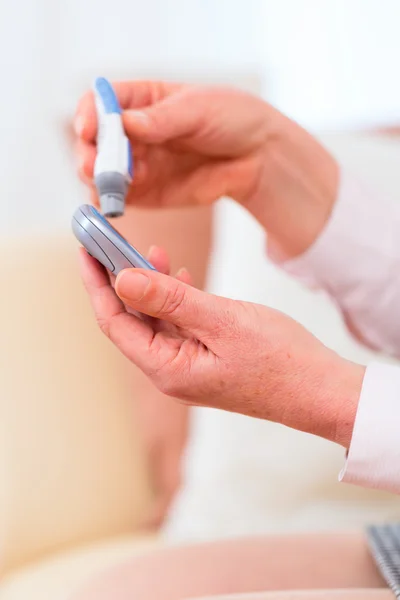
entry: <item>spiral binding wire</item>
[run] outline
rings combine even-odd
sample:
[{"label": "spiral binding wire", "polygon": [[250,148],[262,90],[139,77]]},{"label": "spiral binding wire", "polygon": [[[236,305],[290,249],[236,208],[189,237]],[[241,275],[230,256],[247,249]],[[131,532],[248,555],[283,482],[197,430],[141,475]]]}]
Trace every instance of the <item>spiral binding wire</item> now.
[{"label": "spiral binding wire", "polygon": [[396,598],[400,598],[400,524],[387,524],[389,525],[372,526],[367,529],[367,538],[370,549],[380,571],[383,577],[393,592]]}]

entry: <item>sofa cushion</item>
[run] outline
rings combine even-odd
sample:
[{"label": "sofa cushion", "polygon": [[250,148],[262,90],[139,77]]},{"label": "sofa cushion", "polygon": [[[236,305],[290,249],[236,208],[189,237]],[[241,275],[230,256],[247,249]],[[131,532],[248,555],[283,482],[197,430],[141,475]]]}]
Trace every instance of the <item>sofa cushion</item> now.
[{"label": "sofa cushion", "polygon": [[150,489],[135,418],[134,392],[129,384],[128,370],[131,366],[98,330],[77,270],[77,245],[71,234],[64,237],[47,237],[0,239],[1,256],[13,258],[3,261],[0,267],[1,282],[0,311],[2,318],[0,353],[0,553],[0,566],[4,571],[55,550],[131,532],[140,524],[150,498]]}]

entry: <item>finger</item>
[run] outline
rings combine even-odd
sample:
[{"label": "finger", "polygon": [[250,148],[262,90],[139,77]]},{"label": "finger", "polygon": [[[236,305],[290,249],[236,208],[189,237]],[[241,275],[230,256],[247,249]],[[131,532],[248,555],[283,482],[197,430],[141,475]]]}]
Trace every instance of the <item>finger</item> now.
[{"label": "finger", "polygon": [[101,329],[109,338],[110,336],[110,323],[112,319],[119,318],[126,314],[125,307],[113,290],[109,275],[99,262],[88,254],[82,247],[79,254],[80,268],[84,285],[89,295],[96,318]]},{"label": "finger", "polygon": [[93,182],[91,182],[89,183],[90,187],[90,203],[97,207],[99,207],[100,206],[99,197],[96,189]]},{"label": "finger", "polygon": [[116,292],[123,302],[138,311],[153,317],[164,320],[189,331],[201,339],[208,336],[209,332],[214,332],[223,326],[226,320],[226,312],[229,306],[229,301],[198,290],[174,278],[152,271],[140,269],[127,269],[120,272],[117,278],[115,288]]},{"label": "finger", "polygon": [[[169,94],[181,87],[180,84],[158,81],[125,81],[123,82],[113,82],[113,87],[118,98],[122,110],[131,109],[139,109],[150,105],[161,100]],[[93,92],[89,91],[80,99],[76,112],[75,121],[75,129],[77,136],[88,142],[94,142],[97,134],[97,119]]]},{"label": "finger", "polygon": [[109,278],[110,284],[114,290],[115,287],[116,277],[113,273],[107,273]]},{"label": "finger", "polygon": [[80,269],[82,278],[93,308],[98,325],[102,331],[120,350],[124,355],[148,375],[157,368],[157,353],[151,352],[151,343],[154,334],[150,324],[126,312],[124,305],[115,293],[106,271],[97,260],[88,255],[84,249],[80,249]]},{"label": "finger", "polygon": [[175,277],[182,282],[186,284],[191,286],[193,285],[193,281],[191,276],[189,272],[188,272],[186,268],[180,268]]},{"label": "finger", "polygon": [[150,263],[156,268],[158,272],[168,275],[170,274],[170,262],[169,257],[165,249],[155,246],[151,246],[148,253],[147,257]]},{"label": "finger", "polygon": [[78,162],[78,172],[81,179],[84,183],[92,182],[93,178],[95,160],[96,158],[96,147],[92,144],[90,144],[80,139],[76,143],[75,150]]},{"label": "finger", "polygon": [[[79,178],[85,185],[89,187],[93,187],[94,185],[93,179],[89,178],[85,173],[81,167],[79,167],[78,170],[78,174]],[[96,204],[97,206],[97,201]]]},{"label": "finger", "polygon": [[123,120],[125,129],[128,135],[146,143],[157,144],[182,137],[191,135],[202,127],[204,120],[205,104],[201,101],[201,97],[195,101],[188,97],[186,89],[180,91],[171,95],[160,101],[142,109],[126,110],[123,115]]}]

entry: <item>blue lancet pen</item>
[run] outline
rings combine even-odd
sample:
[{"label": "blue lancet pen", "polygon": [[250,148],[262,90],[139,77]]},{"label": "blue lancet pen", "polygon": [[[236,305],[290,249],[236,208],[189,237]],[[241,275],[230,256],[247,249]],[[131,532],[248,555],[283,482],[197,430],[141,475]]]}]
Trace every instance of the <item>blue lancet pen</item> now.
[{"label": "blue lancet pen", "polygon": [[94,169],[94,181],[100,200],[100,208],[103,215],[109,218],[120,216],[124,214],[126,194],[133,177],[133,167],[132,148],[123,128],[121,108],[114,90],[109,81],[104,78],[97,78],[94,85],[95,102],[98,120],[97,153]]}]

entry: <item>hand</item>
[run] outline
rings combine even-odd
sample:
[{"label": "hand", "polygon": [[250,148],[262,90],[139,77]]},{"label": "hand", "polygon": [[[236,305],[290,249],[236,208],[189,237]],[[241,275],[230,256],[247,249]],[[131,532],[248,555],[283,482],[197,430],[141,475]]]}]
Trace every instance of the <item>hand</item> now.
[{"label": "hand", "polygon": [[[141,369],[160,390],[189,404],[214,407],[278,422],[291,427],[319,435],[348,447],[365,369],[341,358],[323,345],[295,321],[276,311],[259,305],[231,300],[211,295],[191,287],[186,272],[175,279],[160,273],[138,269],[125,270],[118,275],[114,292],[105,270],[82,250],[81,256],[83,281],[90,296],[99,326],[124,355]],[[128,313],[127,307],[145,315],[145,321]]]},{"label": "hand", "polygon": [[[246,93],[231,89],[172,84],[152,81],[116,83],[115,88],[123,110],[124,127],[132,143],[135,167],[134,179],[126,201],[135,205],[151,207],[178,206],[189,204],[210,204],[222,196],[230,196],[245,206],[260,222],[269,233],[269,246],[278,257],[289,258],[301,253],[313,243],[328,219],[337,194],[338,169],[335,161],[311,136],[264,101]],[[79,158],[81,178],[91,187],[93,202],[97,203],[97,197],[92,183],[97,125],[93,96],[88,92],[79,103],[75,122],[78,135],[77,153]]]},{"label": "hand", "polygon": [[[123,118],[125,129],[132,142],[134,157],[135,175],[128,197],[128,202],[146,206],[177,206],[191,204],[209,204],[225,194],[239,199],[248,197],[258,178],[265,141],[272,128],[268,121],[268,106],[259,99],[238,91],[154,82],[127,82],[114,85],[124,111]],[[97,126],[93,95],[89,92],[79,103],[76,120],[79,139],[78,152],[80,163],[80,173],[84,181],[92,181],[96,150],[95,145]]]}]

